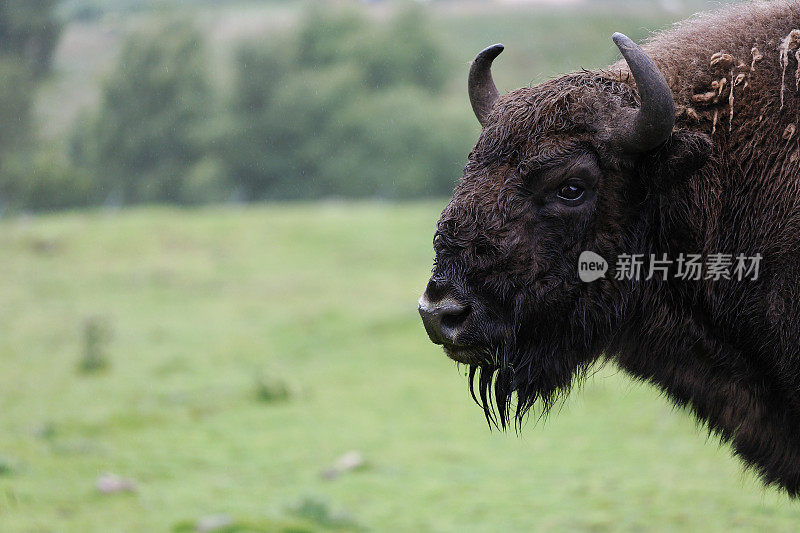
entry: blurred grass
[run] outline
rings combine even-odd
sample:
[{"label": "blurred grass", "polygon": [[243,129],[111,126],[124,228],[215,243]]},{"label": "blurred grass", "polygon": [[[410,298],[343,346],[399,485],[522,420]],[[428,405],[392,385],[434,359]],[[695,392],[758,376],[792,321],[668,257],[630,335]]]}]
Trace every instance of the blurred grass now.
[{"label": "blurred grass", "polygon": [[[634,384],[610,368],[601,371],[549,421],[526,427],[521,437],[489,431],[478,408],[469,400],[463,375],[427,340],[416,315],[416,299],[430,273],[432,228],[443,204],[332,203],[183,210],[152,208],[119,213],[89,212],[0,221],[0,531],[159,531],[188,528],[202,516],[228,514],[244,530],[278,531],[283,520],[295,520],[292,509],[310,509],[322,516],[344,514],[352,524],[378,531],[652,531],[795,531],[798,517],[797,505],[771,490],[766,491],[684,413],[675,411],[649,387]],[[101,374],[79,372],[85,322],[101,316],[114,334],[104,347],[107,365]],[[326,481],[319,473],[353,448],[362,452],[369,467]],[[136,480],[137,492],[100,495],[94,481],[105,471]],[[263,383],[278,383],[289,392],[281,401],[264,401]]]}]

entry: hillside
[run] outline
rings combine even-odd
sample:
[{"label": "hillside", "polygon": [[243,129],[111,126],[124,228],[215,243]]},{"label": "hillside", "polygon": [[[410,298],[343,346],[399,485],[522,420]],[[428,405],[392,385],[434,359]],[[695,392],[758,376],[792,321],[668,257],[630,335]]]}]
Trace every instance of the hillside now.
[{"label": "hillside", "polygon": [[[622,31],[637,40],[712,3],[703,1],[659,2],[613,0],[600,2],[572,3],[559,7],[548,3],[537,5],[472,1],[464,2],[435,2],[425,7],[427,17],[440,36],[446,55],[443,59],[454,73],[450,92],[453,99],[465,98],[464,80],[469,63],[476,53],[489,44],[502,41],[508,47],[497,70],[496,78],[502,89],[509,90],[563,72],[606,65],[616,58],[617,52],[609,37],[615,31]],[[82,109],[90,109],[96,102],[100,83],[113,64],[121,42],[132,29],[148,24],[155,17],[194,18],[208,38],[215,62],[214,70],[217,83],[224,89],[230,81],[231,52],[244,40],[278,39],[297,23],[307,4],[300,1],[233,1],[121,0],[110,2],[75,0],[63,5],[62,11],[68,21],[55,58],[55,75],[39,97],[39,122],[47,137],[65,134]],[[363,10],[372,17],[381,18],[396,7],[391,2],[381,2],[371,7],[356,1],[337,2],[345,8]]]}]

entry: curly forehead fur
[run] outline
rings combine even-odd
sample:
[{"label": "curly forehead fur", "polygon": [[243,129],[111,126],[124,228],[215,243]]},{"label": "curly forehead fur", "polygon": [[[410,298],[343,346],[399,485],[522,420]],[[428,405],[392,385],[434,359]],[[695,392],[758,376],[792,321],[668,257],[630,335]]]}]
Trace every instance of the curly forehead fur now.
[{"label": "curly forehead fur", "polygon": [[594,131],[598,122],[608,115],[610,106],[617,108],[621,105],[634,107],[637,97],[630,85],[593,71],[581,71],[556,78],[535,86],[518,89],[499,98],[481,134],[470,159],[470,170],[501,161],[518,161],[522,159],[553,156],[564,148],[559,134],[568,134],[572,140],[582,137],[589,138]]}]

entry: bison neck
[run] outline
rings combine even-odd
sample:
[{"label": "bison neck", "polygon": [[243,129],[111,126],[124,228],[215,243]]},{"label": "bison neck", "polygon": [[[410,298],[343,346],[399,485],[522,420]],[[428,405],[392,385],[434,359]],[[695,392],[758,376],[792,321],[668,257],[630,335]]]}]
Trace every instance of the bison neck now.
[{"label": "bison neck", "polygon": [[800,2],[779,2],[768,4],[739,4],[722,12],[690,21],[657,37],[645,48],[664,73],[675,94],[678,115],[676,128],[707,133],[714,144],[712,161],[682,184],[655,200],[650,218],[640,223],[638,241],[650,251],[676,257],[680,253],[718,253],[762,257],[758,280],[641,282],[631,287],[626,325],[614,338],[606,353],[631,374],[657,384],[676,404],[687,407],[713,432],[731,445],[768,482],[780,485],[793,495],[800,495],[800,259],[800,105],[800,71],[798,45],[789,36],[800,27]]}]

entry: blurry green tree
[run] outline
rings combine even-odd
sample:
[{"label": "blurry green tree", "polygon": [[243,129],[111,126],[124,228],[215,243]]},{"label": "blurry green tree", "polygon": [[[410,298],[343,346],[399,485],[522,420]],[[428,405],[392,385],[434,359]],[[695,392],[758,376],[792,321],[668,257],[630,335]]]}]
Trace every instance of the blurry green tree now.
[{"label": "blurry green tree", "polygon": [[473,135],[471,121],[461,108],[453,109],[443,91],[450,69],[419,9],[410,7],[384,22],[369,21],[352,12],[330,11],[318,8],[309,13],[295,36],[267,44],[249,44],[241,48],[236,59],[236,82],[233,95],[231,129],[226,135],[222,154],[234,184],[245,199],[282,198],[311,198],[329,196],[403,198],[450,193]]},{"label": "blurry green tree", "polygon": [[[210,63],[201,33],[189,22],[163,21],[131,34],[124,43],[113,70],[102,85],[99,105],[79,119],[69,141],[69,160],[54,152],[27,154],[15,170],[13,157],[5,163],[15,178],[0,182],[0,195],[25,208],[49,208],[105,202],[116,206],[152,202],[187,204],[237,198],[243,200],[343,197],[409,198],[449,194],[477,129],[468,111],[445,92],[451,63],[441,50],[419,6],[409,6],[386,18],[366,17],[363,12],[315,7],[305,14],[299,26],[282,35],[272,34],[268,43],[247,42],[236,51],[232,90],[226,99],[218,98],[209,74]],[[27,132],[31,81],[49,60],[37,48],[10,44],[15,62],[0,63],[0,74],[14,90],[0,91],[0,124],[22,124],[18,132],[0,128],[0,148]],[[50,42],[44,32],[35,42]],[[53,3],[37,0],[28,6]],[[19,37],[9,37],[8,43],[18,43]]]},{"label": "blurry green tree", "polygon": [[96,185],[101,188],[107,201],[124,204],[147,202],[187,203],[212,199],[212,192],[221,189],[216,164],[209,157],[211,144],[209,117],[213,116],[214,96],[207,74],[207,62],[202,37],[197,30],[185,23],[169,22],[130,36],[123,46],[116,68],[104,84],[99,108],[74,135],[71,151],[77,164],[91,174]]},{"label": "blurry green tree", "polygon": [[4,0],[0,5],[0,53],[5,56],[11,56],[24,62],[34,76],[40,77],[49,71],[53,53],[61,32],[61,26],[54,13],[58,0]]},{"label": "blurry green tree", "polygon": [[53,53],[62,29],[53,12],[58,0],[5,0],[0,3],[0,80],[4,80],[0,86],[0,209],[7,204],[29,204],[31,189],[35,187],[34,181],[47,178],[36,174],[37,167],[34,162],[31,125],[31,112],[37,86],[49,71]]}]

